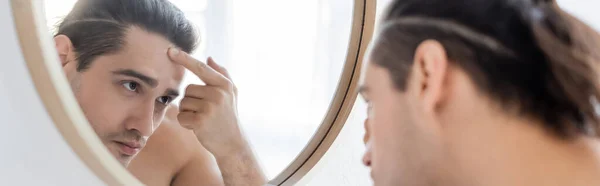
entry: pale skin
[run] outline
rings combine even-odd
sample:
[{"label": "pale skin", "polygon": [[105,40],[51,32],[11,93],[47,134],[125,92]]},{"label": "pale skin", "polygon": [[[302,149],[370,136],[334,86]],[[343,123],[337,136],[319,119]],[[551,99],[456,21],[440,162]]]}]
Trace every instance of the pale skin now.
[{"label": "pale skin", "polygon": [[441,44],[437,41],[429,40],[420,44],[416,51],[406,91],[400,91],[394,88],[389,71],[369,61],[363,75],[361,94],[369,104],[368,119],[364,122],[367,132],[364,139],[368,147],[363,160],[365,165],[370,166],[374,184],[380,186],[405,185],[447,185],[468,186],[475,185],[498,186],[512,185],[517,186],[542,185],[548,186],[577,185],[600,185],[600,141],[596,138],[580,136],[570,140],[561,139],[544,128],[540,120],[519,116],[515,113],[500,108],[499,104],[480,92],[465,72],[450,63]]}]

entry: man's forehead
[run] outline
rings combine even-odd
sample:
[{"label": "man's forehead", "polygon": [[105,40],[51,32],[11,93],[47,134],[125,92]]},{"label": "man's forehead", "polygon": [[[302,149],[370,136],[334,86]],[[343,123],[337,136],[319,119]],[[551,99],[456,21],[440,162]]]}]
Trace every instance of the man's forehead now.
[{"label": "man's forehead", "polygon": [[364,86],[368,86],[368,82],[371,77],[368,77],[372,75],[372,63],[370,59],[366,58],[362,66],[361,77],[360,75],[359,85]]},{"label": "man's forehead", "polygon": [[169,48],[173,46],[173,44],[161,35],[149,32],[137,27],[133,27],[129,29],[125,39],[125,46],[121,54],[127,59],[124,62],[134,66],[131,68],[139,68],[148,71],[148,73],[154,73],[155,77],[159,78],[167,76],[179,82],[183,79],[185,70],[182,66],[174,63],[169,58],[167,53]]},{"label": "man's forehead", "polygon": [[128,55],[132,58],[144,62],[156,62],[171,65],[170,60],[167,54],[168,49],[174,45],[164,37],[158,34],[152,33],[136,27],[131,27],[133,28],[128,29],[127,33],[124,39],[125,43],[123,48],[122,53]]},{"label": "man's forehead", "polygon": [[371,70],[371,64],[370,59],[367,58],[366,57],[362,66],[361,77],[359,81],[359,85],[358,90],[360,94],[364,96],[368,94],[371,85],[370,81],[371,82],[372,77],[370,77],[372,73],[370,72]]}]

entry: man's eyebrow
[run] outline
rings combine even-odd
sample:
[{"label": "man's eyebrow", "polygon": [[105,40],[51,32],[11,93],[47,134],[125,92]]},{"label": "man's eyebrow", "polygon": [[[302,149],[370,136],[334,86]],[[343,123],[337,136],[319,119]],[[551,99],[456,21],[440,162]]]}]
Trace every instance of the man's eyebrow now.
[{"label": "man's eyebrow", "polygon": [[170,96],[175,98],[179,96],[180,95],[179,91],[178,91],[174,89],[168,89],[166,93],[167,93],[167,96]]},{"label": "man's eyebrow", "polygon": [[113,70],[113,74],[120,75],[128,76],[133,77],[139,79],[150,86],[151,87],[156,87],[158,83],[157,84],[157,80],[141,73],[137,71],[130,69],[122,69],[114,71]]}]

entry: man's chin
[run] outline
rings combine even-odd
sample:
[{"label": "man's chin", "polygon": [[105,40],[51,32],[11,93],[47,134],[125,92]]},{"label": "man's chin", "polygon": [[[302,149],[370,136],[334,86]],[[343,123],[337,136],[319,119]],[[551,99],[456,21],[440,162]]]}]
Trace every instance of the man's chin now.
[{"label": "man's chin", "polygon": [[112,152],[114,153],[113,155],[122,166],[126,168],[130,163],[133,158],[133,156],[125,155],[118,152]]},{"label": "man's chin", "polygon": [[120,156],[122,157],[116,157],[120,164],[124,166],[125,167],[127,167],[130,163],[132,158],[130,157],[126,157]]},{"label": "man's chin", "polygon": [[133,158],[133,156],[127,155],[120,152],[117,147],[112,146],[108,146],[108,149],[113,157],[122,165],[125,167],[127,167],[130,163]]}]

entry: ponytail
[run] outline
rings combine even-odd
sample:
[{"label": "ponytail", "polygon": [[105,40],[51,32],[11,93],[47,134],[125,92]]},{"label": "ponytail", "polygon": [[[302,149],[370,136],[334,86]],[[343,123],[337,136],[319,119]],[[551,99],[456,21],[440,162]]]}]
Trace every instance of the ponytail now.
[{"label": "ponytail", "polygon": [[568,115],[559,117],[567,125],[565,128],[584,132],[591,135],[600,135],[600,119],[596,109],[600,100],[600,82],[599,75],[600,71],[599,67],[600,59],[600,37],[597,32],[593,29],[567,13],[561,10],[553,0],[534,0],[533,11],[528,11],[530,20],[533,37],[538,46],[545,57],[550,71],[548,77],[545,77],[545,82],[549,88],[551,96],[562,105],[566,106],[570,110]]}]

